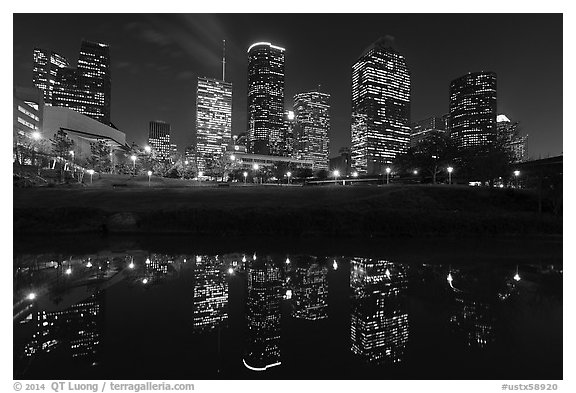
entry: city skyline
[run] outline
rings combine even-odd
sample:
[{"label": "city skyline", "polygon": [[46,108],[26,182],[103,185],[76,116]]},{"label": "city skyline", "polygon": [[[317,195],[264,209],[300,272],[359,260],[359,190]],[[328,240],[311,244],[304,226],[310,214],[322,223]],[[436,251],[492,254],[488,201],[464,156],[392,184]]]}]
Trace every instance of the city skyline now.
[{"label": "city skyline", "polygon": [[[320,84],[332,97],[332,114],[331,157],[335,156],[341,147],[350,145],[350,102],[351,64],[361,51],[380,36],[391,35],[396,37],[395,46],[405,57],[413,79],[411,117],[412,122],[431,116],[441,116],[448,112],[448,90],[450,81],[470,72],[488,70],[498,73],[498,113],[505,113],[521,123],[523,133],[529,133],[527,156],[533,157],[562,154],[561,51],[549,42],[541,57],[531,58],[530,46],[554,37],[554,29],[558,27],[557,38],[561,37],[561,15],[489,15],[482,18],[516,20],[514,32],[504,31],[498,22],[491,33],[474,31],[475,23],[481,23],[480,15],[434,15],[434,23],[450,20],[450,28],[463,28],[460,37],[452,37],[441,46],[417,44],[413,31],[398,24],[407,17],[413,23],[424,16],[415,14],[398,16],[383,30],[371,25],[374,15],[323,15],[325,27],[316,40],[304,40],[312,15],[301,15],[302,32],[286,34],[288,15],[275,15],[255,21],[251,15],[106,15],[107,20],[118,26],[106,32],[97,28],[98,20],[87,15],[53,15],[55,19],[67,18],[74,22],[65,39],[58,38],[59,33],[40,37],[19,29],[20,23],[15,23],[14,80],[15,85],[32,85],[32,48],[39,47],[58,52],[74,64],[79,40],[85,38],[110,45],[113,88],[112,123],[127,134],[127,141],[146,142],[148,120],[161,117],[173,125],[174,139],[181,151],[193,141],[195,76],[217,77],[221,70],[221,39],[227,39],[227,81],[234,83],[232,131],[234,135],[245,131],[247,71],[246,49],[256,41],[270,41],[286,48],[286,97],[290,97],[299,90],[306,91]],[[337,31],[339,18],[345,18],[358,27],[335,52],[318,45],[330,33],[336,40],[343,32]],[[149,77],[147,85],[151,96],[166,98],[141,100],[132,96],[143,92],[134,87],[134,79]],[[147,49],[156,62],[137,62],[138,56],[127,57],[134,49],[123,50],[127,44]],[[535,20],[541,25],[551,25],[544,35],[537,36],[526,28]],[[527,87],[523,79],[538,71],[547,78],[533,79]],[[442,55],[446,48],[462,50],[462,55],[447,57]],[[239,33],[251,20],[256,27],[247,33]],[[33,24],[34,15],[16,15],[15,20],[29,18]],[[438,43],[447,34],[438,29]],[[285,97],[284,110],[293,104]],[[182,39],[187,37],[193,40],[187,46]],[[471,43],[465,47],[458,44],[466,40]],[[170,81],[165,72],[176,76]],[[379,21],[390,16],[382,14]]]}]

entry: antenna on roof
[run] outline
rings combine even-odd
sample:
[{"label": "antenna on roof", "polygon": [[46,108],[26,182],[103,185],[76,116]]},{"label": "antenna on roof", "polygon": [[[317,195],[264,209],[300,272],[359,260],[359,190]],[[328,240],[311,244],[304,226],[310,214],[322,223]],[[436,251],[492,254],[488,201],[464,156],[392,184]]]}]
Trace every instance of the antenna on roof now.
[{"label": "antenna on roof", "polygon": [[225,62],[226,64],[225,55],[225,40],[223,40],[223,50],[222,67],[222,80],[225,81]]}]

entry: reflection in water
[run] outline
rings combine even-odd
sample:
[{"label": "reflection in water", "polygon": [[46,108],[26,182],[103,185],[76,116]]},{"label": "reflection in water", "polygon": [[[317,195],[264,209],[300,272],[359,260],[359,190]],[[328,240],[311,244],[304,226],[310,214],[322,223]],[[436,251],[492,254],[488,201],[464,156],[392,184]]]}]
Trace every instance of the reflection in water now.
[{"label": "reflection in water", "polygon": [[195,257],[194,275],[193,322],[194,330],[201,331],[211,330],[222,325],[227,319],[228,288],[228,284],[225,280],[225,276],[222,270],[222,265],[217,256],[200,255]]},{"label": "reflection in water", "polygon": [[[20,257],[15,260],[14,302],[15,376],[29,378],[48,374],[55,368],[71,378],[75,378],[74,369],[87,372],[87,376],[112,375],[128,363],[137,362],[141,352],[131,350],[146,341],[146,356],[164,359],[156,366],[180,370],[177,377],[194,378],[213,375],[211,369],[224,377],[246,376],[246,370],[263,371],[271,369],[290,378],[300,378],[299,356],[309,356],[312,361],[331,362],[374,372],[383,368],[365,367],[367,363],[404,371],[417,356],[444,364],[442,356],[421,346],[444,336],[454,358],[482,362],[488,357],[496,364],[499,351],[519,363],[529,356],[518,347],[530,347],[534,352],[533,363],[542,358],[561,360],[561,340],[546,341],[561,335],[562,270],[551,266],[516,267],[485,264],[459,266],[453,269],[444,265],[403,264],[381,259],[339,257],[335,259],[308,255],[273,257],[251,252],[217,255],[168,255],[136,250],[122,253],[109,252],[80,256],[45,255]],[[184,348],[192,347],[199,352],[189,364],[166,356],[176,342]],[[310,344],[318,333],[329,342],[344,345],[329,345],[316,353]],[[167,325],[172,329],[170,345],[150,333]],[[285,321],[282,340],[299,348],[281,348],[281,317],[283,303],[290,318]],[[129,334],[116,337],[127,321],[133,324]],[[134,371],[136,376],[147,377],[146,371]],[[171,322],[177,314],[182,324]],[[215,355],[219,356],[216,362],[206,361]],[[453,377],[446,373],[437,377],[443,379]],[[192,312],[179,312],[191,305]],[[423,370],[414,370],[412,375],[419,376]],[[516,345],[517,354],[509,352]]]},{"label": "reflection in water", "polygon": [[245,366],[251,370],[262,371],[281,364],[280,357],[280,308],[282,297],[282,282],[280,268],[274,265],[272,261],[261,257],[248,263],[247,272],[248,296],[247,301],[247,322],[248,333],[247,344],[243,361]]},{"label": "reflection in water", "polygon": [[33,357],[52,353],[56,353],[75,360],[86,362],[96,366],[98,349],[101,341],[103,295],[97,293],[67,308],[53,307],[48,307],[36,312],[36,321],[37,329],[31,340],[25,347],[24,352],[27,357]]},{"label": "reflection in water", "polygon": [[386,261],[362,258],[353,258],[351,262],[350,281],[352,292],[351,339],[351,351],[370,363],[384,364],[400,362],[404,357],[406,345],[408,340],[409,326],[407,306],[407,278],[405,266]]},{"label": "reflection in water", "polygon": [[328,293],[327,276],[328,270],[325,266],[321,266],[318,262],[316,257],[300,257],[294,259],[297,265],[294,269],[290,286],[292,289],[293,316],[296,318],[310,320],[317,320],[327,318],[327,297]]}]

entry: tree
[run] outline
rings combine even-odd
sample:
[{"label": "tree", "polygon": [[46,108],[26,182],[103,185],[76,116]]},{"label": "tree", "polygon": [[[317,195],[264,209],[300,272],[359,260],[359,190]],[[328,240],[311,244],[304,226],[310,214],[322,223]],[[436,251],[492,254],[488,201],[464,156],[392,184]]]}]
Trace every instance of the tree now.
[{"label": "tree", "polygon": [[[74,141],[68,137],[67,133],[59,129],[51,141],[53,154],[58,158],[64,159],[69,156],[72,149],[74,145]],[[60,174],[61,182],[65,181],[64,180],[64,165],[60,165]]]},{"label": "tree", "polygon": [[430,176],[434,185],[437,181],[437,177],[440,173],[444,172],[447,167],[453,164],[458,155],[458,151],[456,145],[453,140],[441,132],[433,132],[427,138],[422,140],[414,146],[410,147],[406,153],[398,155],[393,162],[394,167],[400,172],[411,172],[417,169],[421,174]]},{"label": "tree", "polygon": [[100,140],[96,142],[91,144],[91,154],[87,161],[88,166],[90,167],[100,174],[100,173],[105,172],[111,172],[110,148],[104,141]]}]

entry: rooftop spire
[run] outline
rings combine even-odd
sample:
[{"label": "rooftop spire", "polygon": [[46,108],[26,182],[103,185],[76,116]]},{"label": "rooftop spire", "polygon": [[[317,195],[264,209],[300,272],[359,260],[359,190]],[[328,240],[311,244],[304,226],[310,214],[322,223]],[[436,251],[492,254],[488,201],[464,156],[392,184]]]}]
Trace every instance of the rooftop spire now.
[{"label": "rooftop spire", "polygon": [[222,80],[225,81],[225,62],[226,64],[225,55],[225,40],[223,40],[223,50],[222,67]]}]

